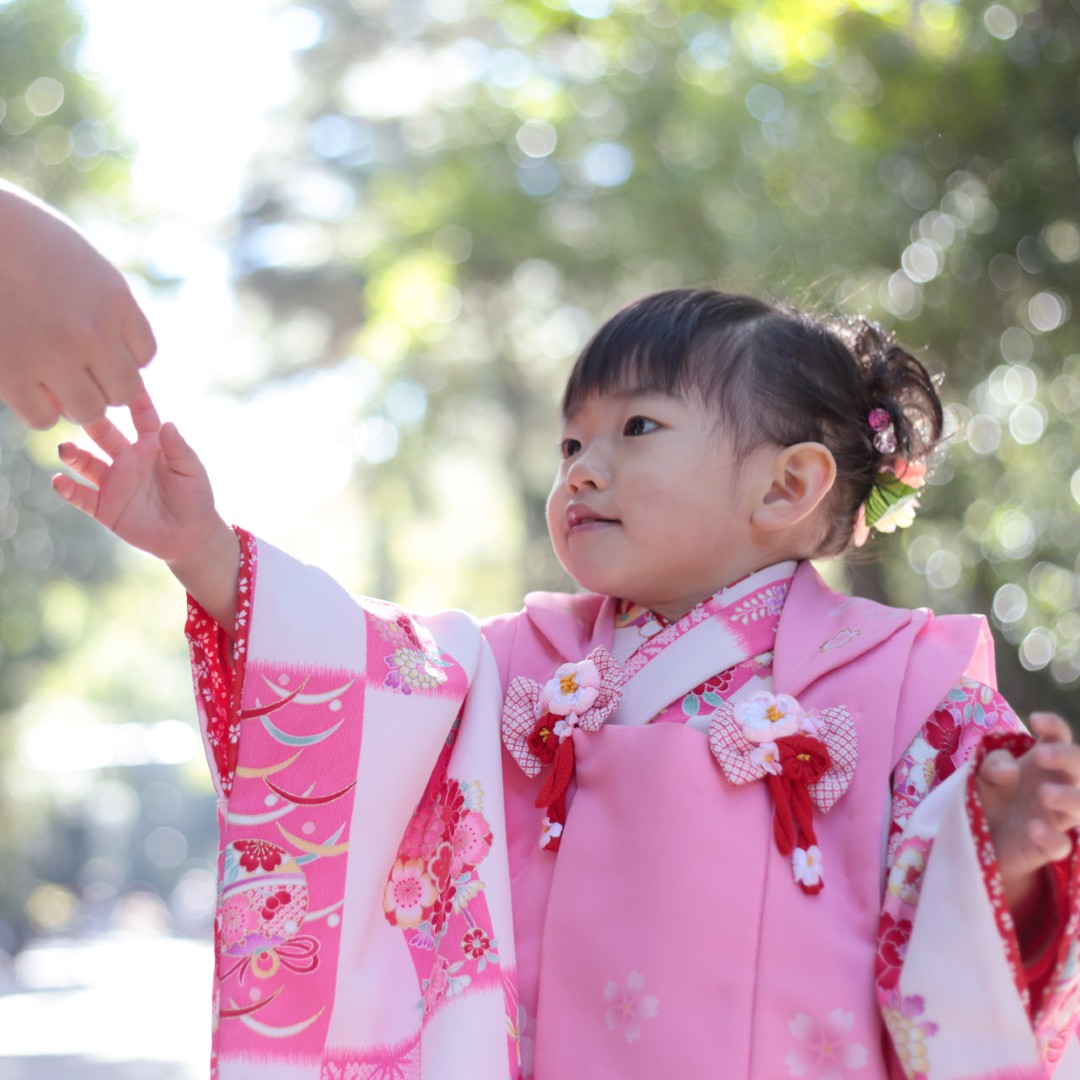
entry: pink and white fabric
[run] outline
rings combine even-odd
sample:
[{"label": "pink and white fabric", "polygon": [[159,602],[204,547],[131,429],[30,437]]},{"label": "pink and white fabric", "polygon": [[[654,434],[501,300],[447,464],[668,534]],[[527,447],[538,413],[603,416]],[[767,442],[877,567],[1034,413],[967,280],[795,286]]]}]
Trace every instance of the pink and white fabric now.
[{"label": "pink and white fabric", "polygon": [[[965,765],[933,792],[889,793],[899,761],[912,788],[940,762],[917,766],[924,724],[962,676],[990,682],[988,643],[981,620],[898,611],[831,593],[808,565],[759,571],[669,627],[649,618],[616,626],[615,600],[532,594],[523,612],[476,626],[458,612],[420,619],[378,601],[354,601],[324,576],[264,544],[247,543],[235,657],[228,655],[224,635],[196,609],[188,622],[210,758],[217,776],[223,827],[217,981],[221,1010],[214,1043],[221,1080],[351,1080],[362,1077],[445,1078],[705,1077],[932,1078],[1077,1075],[1071,1033],[1077,1016],[1075,927],[1071,921],[1038,1018],[1027,1023],[1015,969],[1009,967],[989,892],[984,842],[965,797]],[[774,842],[773,801],[764,777],[732,784],[709,747],[709,728],[735,706],[760,694],[787,695],[810,717],[848,717],[856,734],[853,761],[836,750],[843,781],[811,812],[827,887],[808,894]],[[558,854],[540,848],[544,768],[530,777],[499,745],[504,690],[518,677],[538,687],[554,741],[573,747],[574,772]],[[896,885],[906,904],[921,890],[912,930],[888,953],[881,904],[886,874],[905,859]],[[583,661],[591,656],[620,680],[602,724],[581,724],[603,691]],[[965,918],[962,952],[982,973],[979,979],[934,959]],[[980,1058],[968,1056],[971,1034],[983,1041]],[[879,998],[897,1051],[888,1050]]]}]

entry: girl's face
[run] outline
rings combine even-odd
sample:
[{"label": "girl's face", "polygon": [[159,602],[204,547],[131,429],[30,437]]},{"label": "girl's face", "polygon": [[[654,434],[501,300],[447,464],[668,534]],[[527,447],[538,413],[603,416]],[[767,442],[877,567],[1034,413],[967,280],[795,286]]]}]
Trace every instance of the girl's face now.
[{"label": "girl's face", "polygon": [[633,601],[674,620],[724,586],[759,568],[749,521],[754,504],[769,490],[770,467],[777,448],[761,447],[738,460],[731,443],[704,403],[656,392],[632,390],[617,396],[592,394],[564,421],[561,445],[563,460],[547,504],[547,520],[554,548],[563,567],[584,589]]}]

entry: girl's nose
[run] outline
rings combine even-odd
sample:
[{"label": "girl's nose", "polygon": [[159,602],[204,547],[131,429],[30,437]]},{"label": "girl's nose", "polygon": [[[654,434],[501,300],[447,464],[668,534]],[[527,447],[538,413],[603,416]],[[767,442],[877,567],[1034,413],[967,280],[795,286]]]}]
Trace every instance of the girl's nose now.
[{"label": "girl's nose", "polygon": [[574,459],[567,470],[566,481],[569,490],[574,493],[589,487],[602,491],[609,483],[609,471],[605,463],[601,461],[595,450],[582,450]]}]

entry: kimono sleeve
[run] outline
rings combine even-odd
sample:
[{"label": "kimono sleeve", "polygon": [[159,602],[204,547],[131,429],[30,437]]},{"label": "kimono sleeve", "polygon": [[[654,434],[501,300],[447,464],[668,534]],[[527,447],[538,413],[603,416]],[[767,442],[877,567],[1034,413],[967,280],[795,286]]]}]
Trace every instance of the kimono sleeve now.
[{"label": "kimono sleeve", "polygon": [[1032,743],[1013,711],[994,689],[964,678],[942,702],[907,750],[894,771],[892,821],[876,977],[878,998],[904,1076],[930,1079],[1080,1076],[1080,1054],[1074,1033],[1080,1014],[1077,935],[1080,909],[1076,858],[1054,866],[1047,876],[1047,915],[1023,954],[1007,905],[989,831],[975,789],[976,770],[987,752],[1001,746],[1019,755]]}]

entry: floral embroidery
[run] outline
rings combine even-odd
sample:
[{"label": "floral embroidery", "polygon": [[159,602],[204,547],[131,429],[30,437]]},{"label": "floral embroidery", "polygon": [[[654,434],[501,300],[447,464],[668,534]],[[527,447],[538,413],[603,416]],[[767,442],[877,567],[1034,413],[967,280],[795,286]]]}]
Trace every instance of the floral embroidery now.
[{"label": "floral embroidery", "polygon": [[788,1024],[788,1029],[801,1045],[786,1054],[785,1061],[790,1075],[811,1077],[820,1080],[842,1080],[843,1072],[862,1069],[868,1062],[868,1051],[866,1046],[848,1039],[854,1024],[854,1014],[837,1007],[822,1022],[804,1013],[798,1013]]},{"label": "floral embroidery", "polygon": [[929,1068],[928,1049],[925,1041],[938,1031],[937,1025],[928,1021],[918,1019],[925,1007],[924,998],[917,996],[906,996],[881,1010],[905,1077],[910,1080],[926,1076]]},{"label": "floral embroidery", "polygon": [[642,1035],[641,1020],[654,1018],[658,1015],[659,1001],[655,996],[644,994],[644,975],[632,970],[622,985],[616,980],[611,980],[605,985],[604,996],[608,1006],[605,1012],[605,1024],[609,1032],[622,1034],[628,1044],[637,1041]]},{"label": "floral embroidery", "polygon": [[726,703],[712,718],[709,731],[710,747],[729,781],[738,785],[763,778],[768,785],[774,808],[774,839],[781,854],[792,857],[793,878],[804,892],[814,894],[823,888],[823,862],[813,826],[813,806],[826,813],[846,791],[853,778],[857,754],[855,727],[845,707],[806,712],[792,696],[759,692],[736,704]]}]

